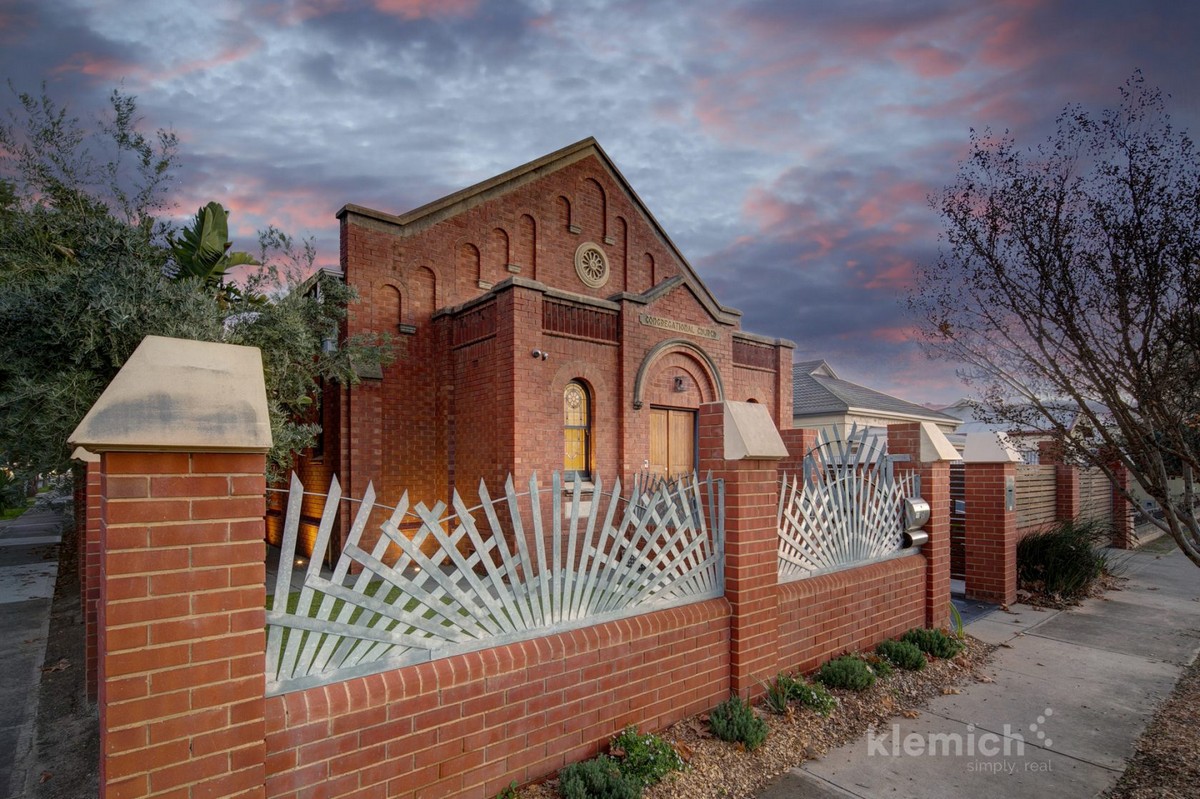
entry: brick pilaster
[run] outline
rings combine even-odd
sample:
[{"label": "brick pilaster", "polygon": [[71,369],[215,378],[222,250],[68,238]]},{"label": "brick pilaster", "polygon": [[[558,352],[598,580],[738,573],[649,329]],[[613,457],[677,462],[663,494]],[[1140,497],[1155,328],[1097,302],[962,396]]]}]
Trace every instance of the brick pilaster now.
[{"label": "brick pilaster", "polygon": [[108,452],[102,454],[100,497],[99,695],[101,748],[100,797],[262,797],[265,785],[264,702],[265,641],[264,626],[264,456],[260,454]]},{"label": "brick pilaster", "polygon": [[744,697],[754,697],[762,692],[761,681],[768,680],[777,673],[779,662],[778,577],[778,532],[777,527],[778,493],[777,460],[726,460],[724,456],[724,411],[722,402],[700,406],[698,422],[700,471],[725,481],[725,595],[732,608],[730,678],[730,689]]},{"label": "brick pilaster", "polygon": [[78,564],[81,580],[81,599],[85,632],[85,683],[88,700],[94,702],[97,698],[98,664],[98,625],[97,610],[100,597],[100,545],[101,489],[100,461],[84,463],[83,469],[85,485],[84,494],[85,503],[83,525],[79,532],[82,556]]},{"label": "brick pilaster", "polygon": [[1011,463],[966,463],[965,468],[965,522],[966,594],[967,598],[1008,605],[1016,601],[1017,578],[1016,565],[1017,526],[1015,511],[1006,508],[1006,486],[1009,479],[1015,480],[1015,465]]},{"label": "brick pilaster", "polygon": [[792,428],[779,431],[788,451],[788,457],[778,462],[778,469],[781,474],[792,475],[802,474],[804,458],[817,444],[817,430],[802,428]]},{"label": "brick pilaster", "polygon": [[1133,514],[1134,508],[1123,493],[1129,490],[1130,476],[1128,471],[1122,463],[1114,463],[1113,468],[1117,483],[1112,490],[1112,509],[1111,513],[1112,527],[1112,546],[1123,549],[1135,548],[1137,543],[1134,531]]},{"label": "brick pilaster", "polygon": [[1072,520],[1078,518],[1081,508],[1079,469],[1075,466],[1065,462],[1061,445],[1053,441],[1039,442],[1039,463],[1044,464],[1052,464],[1056,466],[1056,519],[1061,520]]},{"label": "brick pilaster", "polygon": [[921,462],[921,426],[918,422],[888,425],[888,441],[889,453],[894,456],[908,455],[909,463],[896,463],[897,471],[901,472],[908,468],[918,470],[921,486],[921,496],[929,503],[931,514],[924,528],[930,538],[921,550],[926,562],[926,624],[932,628],[945,627],[949,621],[950,589],[950,516],[949,461]]}]

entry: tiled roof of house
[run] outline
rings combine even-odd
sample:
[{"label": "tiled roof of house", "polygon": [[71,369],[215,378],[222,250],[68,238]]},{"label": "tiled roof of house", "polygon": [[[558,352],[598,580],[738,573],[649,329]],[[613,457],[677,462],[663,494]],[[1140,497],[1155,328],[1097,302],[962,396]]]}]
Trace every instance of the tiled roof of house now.
[{"label": "tiled roof of house", "polygon": [[910,416],[932,421],[950,423],[960,421],[955,417],[839,378],[823,359],[793,364],[793,416],[800,416],[845,413],[851,410]]}]

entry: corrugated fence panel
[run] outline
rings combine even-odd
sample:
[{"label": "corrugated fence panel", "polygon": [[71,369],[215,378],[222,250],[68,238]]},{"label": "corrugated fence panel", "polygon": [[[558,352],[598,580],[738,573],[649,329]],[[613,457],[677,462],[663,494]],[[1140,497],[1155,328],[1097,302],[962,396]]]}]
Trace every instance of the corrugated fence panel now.
[{"label": "corrugated fence panel", "polygon": [[1052,465],[1026,465],[1022,464],[1017,466],[1016,481],[1016,504],[1018,529],[1052,523],[1056,520],[1056,467]]}]

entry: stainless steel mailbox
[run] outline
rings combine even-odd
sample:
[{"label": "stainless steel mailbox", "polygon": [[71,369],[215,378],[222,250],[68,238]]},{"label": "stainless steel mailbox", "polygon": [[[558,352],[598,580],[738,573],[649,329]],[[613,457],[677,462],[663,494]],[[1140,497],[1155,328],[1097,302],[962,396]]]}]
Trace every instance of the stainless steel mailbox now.
[{"label": "stainless steel mailbox", "polygon": [[927,523],[930,517],[930,507],[927,501],[919,497],[908,497],[904,499],[905,511],[905,522],[906,530],[911,531],[919,529]]}]

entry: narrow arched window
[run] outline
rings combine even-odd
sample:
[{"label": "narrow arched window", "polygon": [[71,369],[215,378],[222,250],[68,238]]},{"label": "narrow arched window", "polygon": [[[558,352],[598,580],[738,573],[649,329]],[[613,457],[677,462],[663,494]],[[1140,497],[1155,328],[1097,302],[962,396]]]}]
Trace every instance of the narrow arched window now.
[{"label": "narrow arched window", "polygon": [[590,477],[591,447],[591,408],[589,395],[586,387],[580,381],[571,381],[566,385],[563,395],[564,423],[564,452],[563,477],[571,480],[577,475],[584,479]]}]

